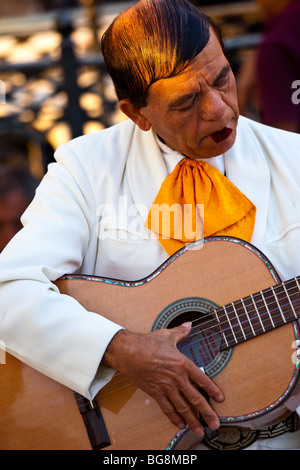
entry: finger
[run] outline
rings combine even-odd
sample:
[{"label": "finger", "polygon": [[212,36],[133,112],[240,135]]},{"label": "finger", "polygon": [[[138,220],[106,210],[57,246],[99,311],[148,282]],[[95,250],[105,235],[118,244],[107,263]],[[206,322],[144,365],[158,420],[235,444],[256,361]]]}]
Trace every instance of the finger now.
[{"label": "finger", "polygon": [[167,330],[170,332],[172,340],[173,340],[174,344],[176,344],[180,341],[184,339],[190,334],[192,328],[192,324],[191,322],[187,322],[177,327],[171,328],[173,329]]},{"label": "finger", "polygon": [[164,395],[156,398],[157,401],[164,414],[166,415],[170,422],[179,428],[182,429],[187,425],[194,434],[200,437],[204,436],[204,429],[201,423],[197,417],[194,411],[188,402],[184,398],[180,393],[170,392],[168,397]]},{"label": "finger", "polygon": [[213,430],[217,430],[220,425],[220,421],[218,416],[209,403],[204,395],[198,391],[193,393],[195,394],[190,398],[190,402],[199,413],[209,428]]},{"label": "finger", "polygon": [[[198,426],[195,420],[195,415],[198,419],[198,424],[200,423],[199,418],[199,414],[207,424],[207,426],[214,430],[218,429],[220,425],[220,422],[217,414],[210,405],[205,396],[191,384],[185,386],[184,394],[186,399],[193,411],[194,415],[192,418],[192,425],[190,421],[186,422],[193,428]],[[190,420],[190,415],[186,419]]]},{"label": "finger", "polygon": [[[209,396],[218,402],[224,402],[224,396],[221,390],[215,385],[213,381],[206,376],[193,362],[189,359],[191,367],[191,377],[194,383],[196,383],[199,387],[204,389]],[[176,327],[171,330],[173,336],[173,340],[177,343],[182,340],[186,338],[190,333],[192,326],[192,322],[186,322],[180,326]]]},{"label": "finger", "polygon": [[195,435],[202,437],[204,434],[204,429],[202,424],[198,418],[198,413],[194,411],[196,410],[191,406],[190,402],[180,395],[176,395],[169,398],[173,400],[172,402],[176,411],[181,418]]},{"label": "finger", "polygon": [[182,429],[186,426],[186,422],[176,410],[170,401],[165,397],[160,397],[157,401],[161,409],[165,415],[166,415],[170,422],[179,428]]},{"label": "finger", "polygon": [[205,391],[209,397],[213,399],[218,402],[224,402],[224,396],[222,392],[216,384],[199,368],[190,360],[189,366],[190,364],[189,373],[190,379],[196,386],[196,387],[201,389]]},{"label": "finger", "polygon": [[182,406],[180,406],[178,410],[177,409],[179,415],[184,420],[186,424],[193,433],[199,437],[205,436],[204,435],[204,428],[202,424],[192,409],[192,408],[187,405],[186,407]]},{"label": "finger", "polygon": [[163,399],[159,403],[163,412],[173,424],[182,429],[187,425],[191,430],[195,434],[201,438],[204,434],[204,430],[202,425],[194,413],[192,409],[185,399],[179,395],[165,400]]}]

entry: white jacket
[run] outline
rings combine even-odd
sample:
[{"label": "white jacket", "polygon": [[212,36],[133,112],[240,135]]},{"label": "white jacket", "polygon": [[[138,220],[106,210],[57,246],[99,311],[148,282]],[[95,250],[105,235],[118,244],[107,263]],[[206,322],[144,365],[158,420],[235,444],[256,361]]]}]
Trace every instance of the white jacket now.
[{"label": "white jacket", "polygon": [[[57,163],[53,163],[38,189],[34,200],[22,218],[24,227],[9,244],[0,256],[0,340],[4,342],[7,351],[53,379],[88,397],[92,397],[112,377],[112,371],[99,365],[107,345],[121,327],[92,312],[88,312],[72,298],[60,295],[52,282],[66,273],[81,273],[135,281],[151,273],[169,257],[157,240],[144,229],[144,221],[163,180],[167,175],[167,170],[153,131],[143,132],[129,120],[100,132],[75,139],[57,149],[55,156]],[[266,254],[284,279],[300,274],[300,135],[273,129],[241,117],[239,121],[237,139],[233,147],[225,156],[226,175],[258,208],[252,243]]]}]

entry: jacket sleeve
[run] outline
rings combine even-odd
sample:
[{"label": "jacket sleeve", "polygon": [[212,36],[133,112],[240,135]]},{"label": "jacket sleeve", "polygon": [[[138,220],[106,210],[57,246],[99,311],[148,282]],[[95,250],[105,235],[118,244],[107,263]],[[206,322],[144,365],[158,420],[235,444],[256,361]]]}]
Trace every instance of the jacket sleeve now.
[{"label": "jacket sleeve", "polygon": [[0,255],[0,339],[8,352],[42,373],[89,398],[93,398],[100,388],[111,379],[114,371],[99,365],[108,343],[121,327],[95,313],[87,311],[71,297],[60,294],[53,282],[64,274],[79,271],[87,249],[91,232],[95,228],[96,212],[93,194],[87,177],[81,164],[69,147],[64,146],[59,149],[60,163],[51,164],[47,173],[37,191],[34,199],[22,218],[23,228],[8,245]]}]

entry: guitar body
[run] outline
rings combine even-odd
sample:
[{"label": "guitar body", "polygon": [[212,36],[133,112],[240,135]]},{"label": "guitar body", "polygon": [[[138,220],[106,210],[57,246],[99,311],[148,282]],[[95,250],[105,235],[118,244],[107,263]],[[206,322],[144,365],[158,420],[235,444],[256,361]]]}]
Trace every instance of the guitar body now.
[{"label": "guitar body", "polygon": [[[173,256],[151,276],[138,282],[123,282],[96,277],[66,276],[57,282],[60,291],[75,298],[87,309],[98,313],[133,331],[142,332],[173,326],[200,316],[204,323],[216,306],[222,306],[279,283],[279,279],[273,268],[263,255],[250,245],[237,239],[211,238],[200,244],[192,244]],[[195,354],[199,356],[195,362],[203,361],[205,370],[226,395],[223,404],[212,403],[220,418],[222,425],[228,426],[233,424],[252,429],[258,429],[277,422],[299,406],[299,364],[295,354],[295,343],[299,338],[298,322],[291,322],[229,348],[220,347],[222,337],[211,341],[204,327],[198,333],[197,339],[204,339],[208,344],[203,353],[198,349]],[[0,401],[0,449],[89,449],[91,446],[72,391],[44,376],[7,354],[6,365],[0,365],[1,380]],[[105,448],[109,450],[146,449],[190,449],[198,442],[188,430],[180,432],[167,420],[154,400],[130,383],[122,374],[116,373],[112,381],[99,392],[97,398],[110,442]]]}]

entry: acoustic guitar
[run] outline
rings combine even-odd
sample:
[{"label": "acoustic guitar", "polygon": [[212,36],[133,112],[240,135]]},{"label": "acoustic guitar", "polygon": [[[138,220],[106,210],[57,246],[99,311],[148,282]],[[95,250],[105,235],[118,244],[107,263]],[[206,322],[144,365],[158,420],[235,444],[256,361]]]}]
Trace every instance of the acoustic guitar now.
[{"label": "acoustic guitar", "polygon": [[[56,282],[60,292],[74,297],[87,309],[102,315],[133,331],[143,332],[176,326],[187,320],[194,322],[189,338],[178,343],[178,348],[207,373],[226,395],[222,404],[211,402],[223,426],[237,425],[249,429],[257,429],[278,422],[299,406],[299,360],[297,353],[299,342],[299,329],[297,321],[300,311],[300,277],[282,283],[272,265],[262,253],[249,244],[237,239],[220,237],[202,240],[188,245],[170,258],[149,277],[135,282],[129,282],[86,275],[67,275]],[[189,449],[197,444],[197,440],[188,428],[180,431],[167,420],[154,400],[133,385],[125,376],[116,372],[112,380],[90,401],[29,367],[7,353],[6,364],[0,365],[0,449],[102,449],[106,450],[149,449]]]}]

